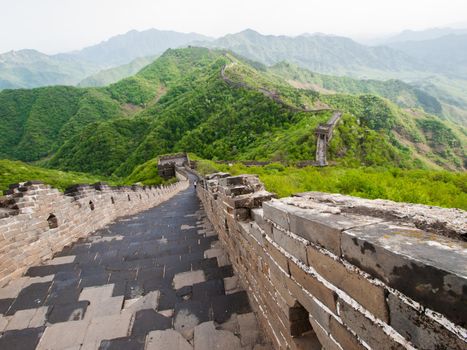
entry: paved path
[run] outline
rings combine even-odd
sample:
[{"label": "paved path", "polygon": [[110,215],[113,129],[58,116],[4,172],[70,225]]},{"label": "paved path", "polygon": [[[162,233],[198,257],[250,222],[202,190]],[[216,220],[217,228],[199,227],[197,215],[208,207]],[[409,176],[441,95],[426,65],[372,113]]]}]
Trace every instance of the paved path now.
[{"label": "paved path", "polygon": [[239,289],[231,266],[202,210],[192,186],[165,203],[135,216],[124,218],[65,249],[44,265],[31,267],[25,275],[0,288],[0,350],[17,349],[126,349],[189,349],[204,350],[217,348],[232,349],[270,348],[257,345],[263,338],[259,332],[245,292]]}]

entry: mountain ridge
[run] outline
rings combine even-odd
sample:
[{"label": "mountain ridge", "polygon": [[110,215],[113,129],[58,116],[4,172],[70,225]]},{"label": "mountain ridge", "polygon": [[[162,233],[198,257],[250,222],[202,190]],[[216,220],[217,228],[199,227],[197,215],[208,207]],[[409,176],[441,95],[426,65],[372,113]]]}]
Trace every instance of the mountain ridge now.
[{"label": "mountain ridge", "polygon": [[[95,45],[71,52],[48,55],[35,50],[28,49],[8,52],[0,54],[0,89],[11,88],[30,88],[54,85],[76,85],[86,78],[106,69],[129,63],[135,59],[147,56],[152,56],[160,54],[169,48],[174,48],[186,45],[195,40],[207,40],[211,38],[195,33],[182,33],[171,31],[163,31],[154,29],[143,31],[131,31],[116,36]],[[20,60],[11,60],[12,56],[20,57]]]}]

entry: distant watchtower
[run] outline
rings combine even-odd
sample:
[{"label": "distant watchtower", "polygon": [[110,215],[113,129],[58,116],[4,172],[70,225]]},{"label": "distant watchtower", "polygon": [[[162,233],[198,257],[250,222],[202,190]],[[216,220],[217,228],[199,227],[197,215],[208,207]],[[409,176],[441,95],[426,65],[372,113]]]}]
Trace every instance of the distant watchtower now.
[{"label": "distant watchtower", "polygon": [[327,147],[329,139],[328,140],[329,133],[329,129],[330,128],[325,125],[321,124],[315,129],[315,134],[317,138],[316,155],[316,162],[318,166],[328,166],[326,154],[327,156]]},{"label": "distant watchtower", "polygon": [[182,166],[189,165],[189,159],[187,153],[179,153],[177,154],[168,155],[159,157],[158,166],[158,172],[159,176],[165,179],[169,179],[176,176],[175,170],[177,166]]},{"label": "distant watchtower", "polygon": [[333,134],[333,130],[335,126],[342,116],[342,112],[335,111],[331,117],[326,124],[319,124],[315,130],[315,134],[317,139],[316,154],[316,166],[328,166],[327,159],[327,147],[331,139]]}]

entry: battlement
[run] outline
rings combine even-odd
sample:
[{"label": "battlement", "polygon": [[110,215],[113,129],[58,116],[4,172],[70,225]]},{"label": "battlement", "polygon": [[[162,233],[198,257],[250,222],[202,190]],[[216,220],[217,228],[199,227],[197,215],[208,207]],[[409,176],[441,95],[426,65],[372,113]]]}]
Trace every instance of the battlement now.
[{"label": "battlement", "polygon": [[158,166],[158,172],[159,176],[165,179],[169,179],[176,176],[176,167],[181,167],[189,165],[189,159],[187,153],[179,153],[175,154],[161,156],[159,158],[157,168]]},{"label": "battlement", "polygon": [[98,229],[103,227],[119,217],[133,214],[150,208],[168,199],[189,185],[187,179],[183,174],[177,174],[181,181],[171,185],[159,187],[149,186],[127,186],[113,187],[103,183],[99,183],[92,185],[76,185],[69,188],[63,193],[41,182],[33,181],[11,185],[5,196],[0,198],[0,283],[22,274],[27,267],[52,257],[55,252],[59,251],[64,247]]},{"label": "battlement", "polygon": [[465,349],[467,337],[465,312],[467,283],[467,245],[465,240],[467,229],[467,215],[465,211],[378,200],[370,200],[341,195],[311,192],[277,200],[273,194],[266,191],[257,177],[250,175],[234,176],[224,173],[207,176],[198,187],[198,194],[210,219],[258,313],[262,326],[278,348],[305,349],[318,341],[327,349]]}]

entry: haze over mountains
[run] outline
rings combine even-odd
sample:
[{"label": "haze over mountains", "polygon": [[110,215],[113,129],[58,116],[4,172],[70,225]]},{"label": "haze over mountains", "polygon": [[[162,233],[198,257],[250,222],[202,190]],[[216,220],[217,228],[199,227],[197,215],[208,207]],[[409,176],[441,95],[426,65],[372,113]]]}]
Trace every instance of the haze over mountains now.
[{"label": "haze over mountains", "polygon": [[286,60],[317,72],[338,75],[347,75],[359,78],[406,78],[436,73],[447,73],[451,68],[445,63],[446,56],[459,66],[451,73],[465,73],[465,66],[467,30],[443,28],[418,32],[408,31],[381,41],[385,46],[368,46],[360,44],[349,38],[320,34],[304,34],[296,37],[284,36],[263,35],[250,29],[216,39],[193,33],[189,34],[152,29],[139,32],[134,30],[81,50],[53,55],[46,55],[34,50],[11,51],[0,55],[0,88],[35,87],[56,84],[74,85],[91,75],[103,70],[127,64],[136,59],[150,56],[153,58],[169,48],[183,47],[190,44],[207,47],[226,48],[253,60],[270,65]]},{"label": "haze over mountains", "polygon": [[[137,167],[161,154],[189,150],[204,158],[295,161],[309,160],[316,150],[314,130],[318,124],[328,120],[334,109],[339,109],[345,114],[336,129],[329,150],[329,157],[346,166],[375,166],[424,167],[439,169],[464,170],[465,133],[427,112],[437,107],[429,98],[405,86],[372,84],[358,85],[351,79],[343,81],[336,77],[319,75],[286,63],[269,68],[223,50],[191,47],[167,51],[135,75],[103,88],[82,88],[58,86],[32,89],[6,90],[0,92],[0,158],[19,160],[68,171],[78,171],[105,176],[126,177]],[[321,92],[304,88],[312,85],[328,87]]]},{"label": "haze over mountains", "polygon": [[[0,89],[11,88],[28,88],[52,85],[75,85],[87,77],[100,71],[121,65],[125,65],[138,58],[159,55],[169,48],[179,47],[197,40],[210,40],[210,38],[199,34],[191,33],[187,34],[170,31],[162,31],[154,29],[139,32],[134,30],[124,34],[115,36],[104,42],[76,51],[53,55],[47,55],[34,50],[27,50],[11,51],[0,55]],[[130,70],[128,75],[135,73]]]},{"label": "haze over mountains", "polygon": [[407,31],[380,41],[385,46],[367,46],[348,38],[322,34],[304,34],[297,37],[264,35],[250,29],[216,39],[193,33],[188,34],[152,29],[140,32],[134,30],[78,51],[54,55],[46,55],[34,50],[21,50],[0,55],[0,89],[17,88],[27,88],[54,85],[105,86],[136,73],[169,48],[185,47],[189,45],[226,49],[254,61],[270,66],[286,61],[313,72],[336,76],[345,76],[357,79],[374,79],[378,80],[399,79],[411,84],[412,88],[434,98],[441,107],[437,115],[467,126],[467,31],[463,29],[440,28],[421,31]]}]

